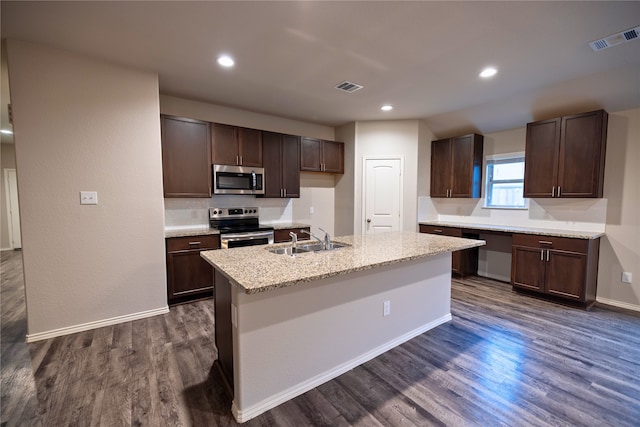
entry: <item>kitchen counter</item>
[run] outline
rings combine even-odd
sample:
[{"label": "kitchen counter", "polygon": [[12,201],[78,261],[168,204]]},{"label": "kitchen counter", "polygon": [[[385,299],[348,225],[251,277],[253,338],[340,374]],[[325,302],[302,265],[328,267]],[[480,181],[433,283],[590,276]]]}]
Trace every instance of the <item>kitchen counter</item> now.
[{"label": "kitchen counter", "polygon": [[[483,240],[464,239],[408,232],[394,232],[369,235],[337,237],[333,241],[351,245],[331,251],[301,253],[293,257],[269,252],[265,246],[256,246],[237,248],[227,251],[207,251],[200,253],[210,264],[221,271],[231,282],[250,294],[291,286],[334,276],[347,274],[376,267],[418,259],[435,255],[485,245]],[[292,246],[288,243],[268,246],[272,248]]]},{"label": "kitchen counter", "polygon": [[[352,245],[330,251],[302,253],[294,257],[268,252],[266,245],[202,252],[201,256],[214,267],[215,340],[218,356],[215,364],[232,399],[231,411],[238,422],[244,422],[337,376],[425,332],[451,320],[451,252],[483,245],[485,241],[409,232],[392,232],[369,235],[338,237],[333,241]],[[292,246],[282,243],[267,248]]]},{"label": "kitchen counter", "polygon": [[212,228],[208,226],[197,226],[175,227],[165,227],[165,238],[183,237],[203,235],[215,235],[220,234],[219,231]]},{"label": "kitchen counter", "polygon": [[422,221],[418,224],[425,225],[448,227],[452,227],[482,231],[492,231],[508,233],[530,234],[551,236],[584,239],[596,239],[604,236],[604,232],[594,232],[574,230],[564,230],[541,228],[504,225],[479,224],[473,223],[434,221]]}]

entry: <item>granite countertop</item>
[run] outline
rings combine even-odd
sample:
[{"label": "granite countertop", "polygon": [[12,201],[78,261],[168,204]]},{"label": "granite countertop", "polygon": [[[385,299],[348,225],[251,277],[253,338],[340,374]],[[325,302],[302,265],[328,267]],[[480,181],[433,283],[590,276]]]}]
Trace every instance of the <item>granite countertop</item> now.
[{"label": "granite countertop", "polygon": [[203,235],[215,235],[220,234],[218,230],[212,228],[207,225],[203,225],[201,226],[173,227],[165,227],[165,238],[183,237]]},{"label": "granite countertop", "polygon": [[438,221],[420,221],[419,224],[425,225],[453,227],[477,230],[494,231],[510,233],[532,234],[559,237],[586,239],[598,239],[606,234],[603,232],[596,232],[573,230],[565,230],[541,228],[504,225],[481,224],[471,223],[448,222]]},{"label": "granite countertop", "polygon": [[435,255],[484,245],[485,241],[409,232],[391,232],[369,235],[337,237],[332,241],[352,245],[331,251],[302,253],[294,257],[269,252],[267,249],[290,246],[290,243],[244,247],[225,250],[204,251],[200,255],[226,276],[234,284],[245,290],[246,294],[251,294],[300,284],[325,278],[397,263],[405,262]]}]

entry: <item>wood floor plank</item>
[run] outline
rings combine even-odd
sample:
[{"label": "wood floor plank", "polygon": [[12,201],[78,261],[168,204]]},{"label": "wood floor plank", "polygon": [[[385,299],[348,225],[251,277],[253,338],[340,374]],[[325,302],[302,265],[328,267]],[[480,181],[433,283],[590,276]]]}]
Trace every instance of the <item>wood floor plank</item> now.
[{"label": "wood floor plank", "polygon": [[[514,292],[508,284],[478,277],[452,280],[452,321],[433,329],[328,382],[243,424],[247,426],[415,426],[594,426],[638,427],[640,418],[640,313],[598,305],[588,311],[560,305]],[[217,356],[212,299],[172,307],[167,314],[29,344],[25,344],[26,322],[20,252],[1,252],[1,335],[2,426],[238,426],[230,412],[231,403],[217,369],[211,369]]]}]

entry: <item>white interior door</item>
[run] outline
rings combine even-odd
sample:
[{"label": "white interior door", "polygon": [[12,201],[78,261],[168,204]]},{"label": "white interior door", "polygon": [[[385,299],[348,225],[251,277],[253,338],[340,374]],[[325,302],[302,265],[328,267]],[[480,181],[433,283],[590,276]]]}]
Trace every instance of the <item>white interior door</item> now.
[{"label": "white interior door", "polygon": [[363,202],[364,212],[364,234],[401,230],[402,202],[402,157],[390,157],[388,158],[364,158],[364,198]]},{"label": "white interior door", "polygon": [[21,239],[18,201],[17,180],[16,169],[5,169],[5,176],[7,199],[7,203],[9,226],[9,234],[11,241],[11,245],[13,249],[21,248]]}]

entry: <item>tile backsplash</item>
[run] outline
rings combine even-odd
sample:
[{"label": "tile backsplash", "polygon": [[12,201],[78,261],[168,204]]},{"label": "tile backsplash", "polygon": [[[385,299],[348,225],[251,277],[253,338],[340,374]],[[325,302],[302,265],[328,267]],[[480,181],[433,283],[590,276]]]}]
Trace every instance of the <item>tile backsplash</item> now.
[{"label": "tile backsplash", "polygon": [[256,206],[260,208],[260,222],[265,223],[287,223],[292,221],[292,204],[291,199],[263,199],[252,196],[228,195],[219,195],[208,199],[194,198],[164,198],[165,214],[165,228],[169,229],[208,226],[209,222],[208,211],[210,207],[251,207]]},{"label": "tile backsplash", "polygon": [[418,206],[419,210],[418,217],[419,221],[435,220],[456,222],[499,225],[517,225],[541,228],[604,232],[607,212],[607,199],[529,199],[529,208],[525,210],[497,209],[488,209],[483,207],[484,199],[440,199],[420,196]]}]

